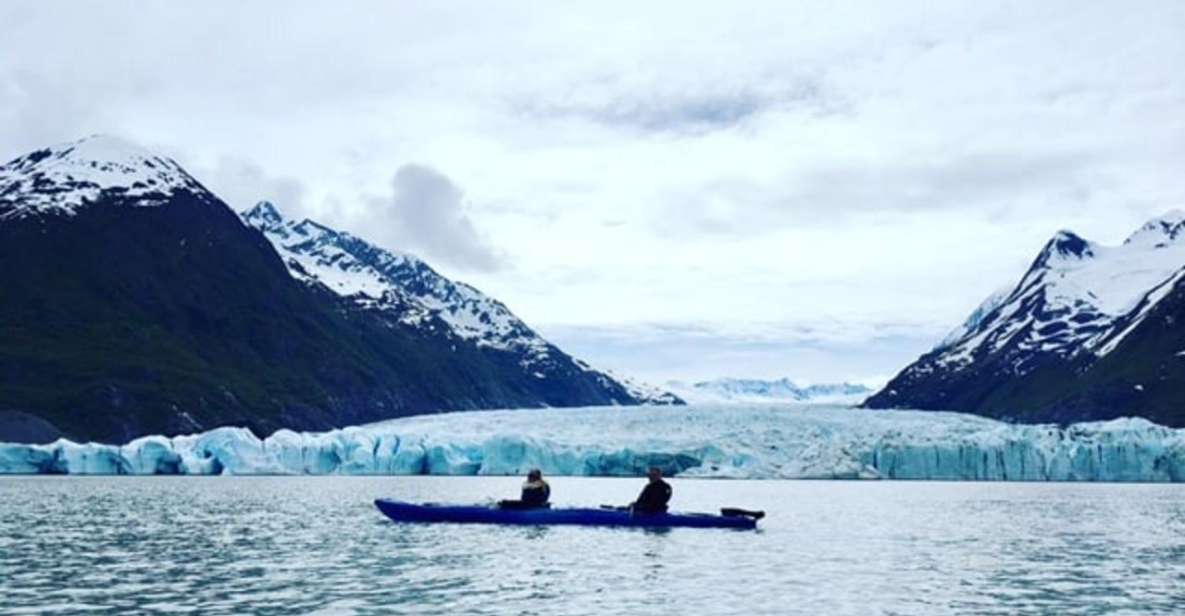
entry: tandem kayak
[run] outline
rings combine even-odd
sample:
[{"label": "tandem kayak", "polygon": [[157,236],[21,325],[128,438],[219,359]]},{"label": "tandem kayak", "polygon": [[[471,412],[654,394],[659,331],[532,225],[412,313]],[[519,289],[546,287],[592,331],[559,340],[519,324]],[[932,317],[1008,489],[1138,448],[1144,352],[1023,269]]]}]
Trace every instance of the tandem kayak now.
[{"label": "tandem kayak", "polygon": [[438,522],[525,525],[570,525],[648,527],[680,527],[756,529],[756,518],[744,515],[718,515],[698,513],[668,513],[644,515],[613,509],[563,508],[544,508],[520,510],[502,509],[492,506],[428,504],[417,504],[377,498],[375,505],[386,517],[398,522]]}]

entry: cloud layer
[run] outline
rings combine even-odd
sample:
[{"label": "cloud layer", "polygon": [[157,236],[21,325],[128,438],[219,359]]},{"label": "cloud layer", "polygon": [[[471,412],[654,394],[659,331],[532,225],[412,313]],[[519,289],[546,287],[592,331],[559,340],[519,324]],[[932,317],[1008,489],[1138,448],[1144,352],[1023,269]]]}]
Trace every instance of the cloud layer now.
[{"label": "cloud layer", "polygon": [[[98,4],[8,3],[0,6],[0,150],[11,158],[42,145],[98,132],[116,133],[173,155],[240,208],[259,198],[423,257],[504,300],[527,320],[559,331],[706,324],[714,331],[732,331],[735,323],[772,323],[783,329],[826,321],[916,324],[915,341],[933,334],[927,323],[955,326],[986,294],[1017,276],[1051,233],[1066,226],[1096,240],[1115,243],[1149,217],[1185,204],[1185,82],[1179,76],[1185,49],[1185,3],[1164,2],[751,3],[741,10],[710,2],[604,3],[586,6],[392,3],[210,2],[192,6],[115,1]],[[840,350],[829,363],[803,359],[789,338],[779,356],[789,374],[827,363],[844,379]],[[913,354],[917,343],[886,343]],[[876,372],[893,371],[888,352]]]}]

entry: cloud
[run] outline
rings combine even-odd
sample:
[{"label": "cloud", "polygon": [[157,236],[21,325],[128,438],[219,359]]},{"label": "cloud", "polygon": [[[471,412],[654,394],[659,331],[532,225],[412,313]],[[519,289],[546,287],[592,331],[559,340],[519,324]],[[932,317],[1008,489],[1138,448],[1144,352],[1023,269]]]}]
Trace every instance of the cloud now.
[{"label": "cloud", "polygon": [[[103,3],[0,3],[0,128],[0,147],[12,155],[93,133],[113,133],[169,154],[238,208],[260,198],[388,247],[417,252],[450,275],[454,269],[532,322],[771,321],[854,315],[885,322],[908,314],[953,328],[993,288],[1015,278],[1054,231],[1065,226],[1103,243],[1117,241],[1149,217],[1185,203],[1185,120],[1179,58],[1185,57],[1185,3],[1152,2],[1134,11],[1117,2],[973,3],[752,3],[740,12],[712,2],[598,3],[581,7],[436,3],[215,2],[192,6],[115,0]],[[698,354],[690,337],[673,331],[647,337],[667,362],[693,364]],[[628,362],[647,355],[646,348],[605,339]],[[744,354],[720,351],[717,366],[745,368]],[[431,161],[451,177],[425,167],[407,167],[392,185],[392,172],[409,161]],[[785,347],[808,348],[808,343],[785,339]]]},{"label": "cloud", "polygon": [[632,83],[618,78],[599,78],[571,84],[559,92],[535,92],[520,96],[509,104],[510,112],[531,120],[579,119],[610,127],[646,133],[696,134],[735,127],[753,117],[766,112],[803,113],[817,117],[841,112],[848,107],[837,94],[828,91],[821,77],[814,75],[791,76],[768,75],[761,79],[735,76],[727,80],[710,79],[705,75],[695,75],[693,80],[653,78]]},{"label": "cloud", "polygon": [[1034,207],[1045,215],[1068,214],[1088,205],[1106,189],[1110,178],[1094,166],[1096,162],[1089,151],[1044,152],[1020,151],[955,154],[930,159],[871,161],[851,160],[796,169],[770,183],[741,177],[712,179],[670,191],[663,200],[668,204],[650,222],[657,233],[677,233],[689,229],[703,234],[750,235],[766,233],[789,227],[817,227],[846,224],[854,215],[965,211],[1001,218],[1031,216]]},{"label": "cloud", "polygon": [[726,377],[790,378],[810,382],[839,381],[883,383],[898,369],[930,348],[946,332],[930,324],[891,322],[849,322],[722,323],[639,323],[603,326],[541,325],[538,330],[563,348],[597,365],[640,377],[655,383],[671,380],[696,380]]},{"label": "cloud", "polygon": [[428,166],[416,164],[405,164],[397,170],[391,182],[392,192],[389,197],[371,200],[372,207],[367,216],[374,221],[373,232],[383,234],[391,247],[412,252],[432,262],[440,262],[462,270],[489,272],[504,268],[507,264],[506,257],[492,246],[477,229],[466,210],[461,189],[447,176]]},{"label": "cloud", "polygon": [[251,161],[233,157],[222,156],[211,169],[204,171],[200,169],[195,170],[195,174],[205,185],[237,211],[248,209],[261,200],[272,201],[290,216],[300,218],[309,214],[304,201],[305,189],[302,183],[295,178],[275,176],[269,174],[259,165]]},{"label": "cloud", "polygon": [[36,149],[73,140],[99,132],[110,132],[111,125],[104,115],[102,105],[95,105],[93,99],[66,84],[56,83],[35,73],[23,70],[0,70],[0,126],[5,127],[0,133],[0,164]]}]

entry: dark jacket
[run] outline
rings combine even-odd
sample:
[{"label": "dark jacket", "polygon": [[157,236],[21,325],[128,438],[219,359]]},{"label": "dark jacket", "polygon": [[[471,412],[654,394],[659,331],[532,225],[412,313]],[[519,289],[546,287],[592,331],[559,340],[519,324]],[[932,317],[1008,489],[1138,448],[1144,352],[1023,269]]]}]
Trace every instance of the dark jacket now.
[{"label": "dark jacket", "polygon": [[525,505],[529,507],[546,505],[548,503],[550,495],[550,488],[546,481],[542,480],[530,481],[523,484],[520,501]]},{"label": "dark jacket", "polygon": [[633,510],[638,513],[650,514],[667,512],[667,505],[672,495],[672,489],[670,485],[661,479],[654,481],[648,482],[633,505]]}]

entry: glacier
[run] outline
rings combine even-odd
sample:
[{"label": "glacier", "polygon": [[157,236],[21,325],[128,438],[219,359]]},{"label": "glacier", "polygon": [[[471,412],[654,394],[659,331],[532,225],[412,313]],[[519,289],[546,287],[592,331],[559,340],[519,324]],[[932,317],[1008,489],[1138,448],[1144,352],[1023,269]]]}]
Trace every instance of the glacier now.
[{"label": "glacier", "polygon": [[785,479],[875,479],[1176,482],[1185,480],[1185,430],[1167,428],[1136,417],[1066,426],[1009,424],[977,416],[946,412],[878,411],[819,405],[700,405],[683,407],[598,407],[465,412],[413,417],[317,433],[281,430],[261,440],[245,428],[225,427],[194,435],[142,437],[121,446],[61,440],[45,445],[0,444],[0,474],[249,475],[254,474],[517,475],[536,467],[551,475],[640,476],[653,464],[679,477]]},{"label": "glacier", "polygon": [[800,384],[788,378],[772,379],[736,378],[724,377],[705,381],[691,382],[672,380],[665,383],[665,387],[688,403],[697,404],[729,404],[733,403],[752,404],[772,403],[776,404],[799,403],[847,405],[857,405],[875,391],[864,384],[843,383],[828,383]]}]

